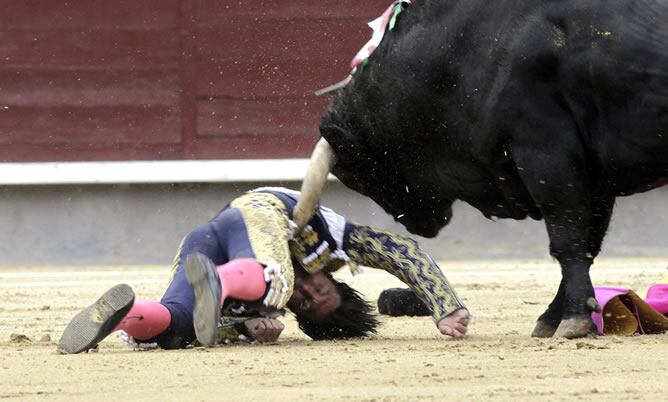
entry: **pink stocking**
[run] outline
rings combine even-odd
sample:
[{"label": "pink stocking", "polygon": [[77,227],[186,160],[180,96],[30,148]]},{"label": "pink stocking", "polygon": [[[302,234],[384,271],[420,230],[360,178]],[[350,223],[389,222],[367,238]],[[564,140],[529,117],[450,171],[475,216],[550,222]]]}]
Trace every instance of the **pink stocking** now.
[{"label": "pink stocking", "polygon": [[236,259],[217,267],[222,289],[221,305],[228,296],[237,299],[247,301],[254,301],[262,298],[266,290],[267,285],[264,276],[264,267],[254,259]]},{"label": "pink stocking", "polygon": [[128,313],[114,330],[123,330],[129,335],[138,340],[148,340],[158,335],[168,328],[171,321],[171,314],[165,306],[157,302],[135,299],[134,303],[131,309]]}]

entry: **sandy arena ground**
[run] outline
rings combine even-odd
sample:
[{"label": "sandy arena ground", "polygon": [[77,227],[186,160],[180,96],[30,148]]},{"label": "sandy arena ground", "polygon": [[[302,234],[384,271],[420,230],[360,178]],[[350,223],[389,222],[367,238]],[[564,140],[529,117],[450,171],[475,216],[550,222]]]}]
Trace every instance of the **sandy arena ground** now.
[{"label": "sandy arena ground", "polygon": [[[438,334],[430,318],[383,318],[380,333],[371,339],[333,342],[312,342],[299,332],[292,318],[287,318],[287,328],[279,344],[223,346],[211,349],[194,348],[176,351],[131,351],[113,335],[99,345],[99,352],[77,355],[61,355],[56,352],[57,339],[73,314],[115,283],[128,282],[142,298],[158,298],[164,288],[168,267],[0,268],[0,400],[156,400],[319,400],[389,401],[400,400],[522,400],[543,401],[566,400],[668,400],[668,335],[587,338],[582,340],[532,339],[529,335],[535,320],[552,297],[559,279],[559,268],[551,262],[522,261],[518,262],[452,262],[441,265],[476,317],[465,341],[454,341]],[[630,287],[643,296],[646,288],[666,275],[668,259],[599,261],[591,274],[595,283]],[[361,277],[340,276],[374,301],[382,288],[399,285],[399,281],[384,273],[368,269]]]}]

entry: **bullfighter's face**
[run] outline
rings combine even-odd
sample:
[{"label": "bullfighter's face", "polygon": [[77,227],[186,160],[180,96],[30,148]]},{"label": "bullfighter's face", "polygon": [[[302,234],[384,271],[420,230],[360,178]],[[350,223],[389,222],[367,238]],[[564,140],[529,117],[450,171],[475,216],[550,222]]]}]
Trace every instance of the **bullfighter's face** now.
[{"label": "bullfighter's face", "polygon": [[315,322],[319,322],[323,320],[341,305],[342,300],[331,277],[321,272],[314,274],[308,274],[297,264],[293,264],[295,268],[295,274],[294,291],[287,305],[289,309],[297,315],[301,315]]}]

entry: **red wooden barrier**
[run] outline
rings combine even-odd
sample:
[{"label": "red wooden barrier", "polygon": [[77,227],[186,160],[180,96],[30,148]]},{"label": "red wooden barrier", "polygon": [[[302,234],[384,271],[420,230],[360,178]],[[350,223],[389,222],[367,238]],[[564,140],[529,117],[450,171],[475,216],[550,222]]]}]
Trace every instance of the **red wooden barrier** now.
[{"label": "red wooden barrier", "polygon": [[221,159],[307,157],[316,137],[318,121],[328,102],[313,95],[313,91],[345,77],[351,57],[371,34],[365,23],[383,11],[389,0],[292,1],[284,2],[257,0],[89,0],[83,3],[61,0],[0,0],[0,109],[0,161],[150,160],[155,159]]}]

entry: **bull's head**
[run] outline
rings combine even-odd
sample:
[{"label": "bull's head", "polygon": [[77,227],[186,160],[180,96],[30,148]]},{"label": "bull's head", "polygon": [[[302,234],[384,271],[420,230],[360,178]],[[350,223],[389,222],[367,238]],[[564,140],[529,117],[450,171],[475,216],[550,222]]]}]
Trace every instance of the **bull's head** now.
[{"label": "bull's head", "polygon": [[435,190],[438,186],[429,186],[420,176],[423,172],[414,170],[415,164],[406,164],[381,149],[371,149],[358,138],[353,138],[347,131],[335,126],[321,126],[322,137],[318,142],[312,155],[309,167],[302,186],[302,194],[294,212],[295,223],[301,228],[306,225],[312,214],[326,182],[327,175],[331,172],[349,188],[371,198],[396,220],[405,226],[409,232],[426,237],[435,237],[440,229],[448,223],[452,215],[451,205],[452,201],[444,200]]}]

